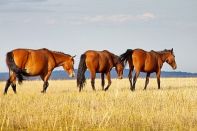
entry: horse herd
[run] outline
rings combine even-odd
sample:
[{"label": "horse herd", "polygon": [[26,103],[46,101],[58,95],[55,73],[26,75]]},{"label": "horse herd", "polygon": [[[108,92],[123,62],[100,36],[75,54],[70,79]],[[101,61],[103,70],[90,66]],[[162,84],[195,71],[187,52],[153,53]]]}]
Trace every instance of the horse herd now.
[{"label": "horse herd", "polygon": [[[135,50],[128,49],[126,52],[118,56],[112,53],[107,50],[99,51],[89,50],[85,52],[85,53],[81,55],[77,73],[77,87],[79,87],[79,93],[85,85],[86,78],[85,77],[85,73],[87,69],[90,71],[91,83],[92,89],[95,90],[95,79],[96,73],[101,73],[101,80],[102,90],[107,91],[111,84],[111,80],[110,73],[111,70],[114,66],[119,78],[122,79],[124,67],[128,61],[129,67],[129,72],[128,76],[130,84],[130,88],[133,92],[135,89],[135,85],[140,72],[147,72],[146,79],[144,90],[146,88],[149,82],[149,78],[151,73],[156,72],[158,87],[160,90],[160,75],[162,66],[165,61],[174,69],[178,68],[177,67],[174,53],[172,48],[171,50],[155,51],[151,50],[150,52],[145,51],[141,49],[133,49]],[[45,93],[49,85],[48,81],[54,68],[62,66],[67,73],[68,73],[70,77],[75,77],[74,68],[74,56],[60,52],[52,51],[48,49],[45,48],[36,50],[30,49],[15,49],[7,53],[6,58],[6,62],[9,69],[9,78],[6,83],[4,91],[4,94],[6,94],[10,85],[16,94],[16,79],[17,77],[20,85],[25,77],[32,76],[40,76],[43,81],[44,81],[42,93]],[[105,74],[108,81],[108,84],[104,89],[105,83]],[[132,82],[132,73],[135,68],[135,75]]]}]

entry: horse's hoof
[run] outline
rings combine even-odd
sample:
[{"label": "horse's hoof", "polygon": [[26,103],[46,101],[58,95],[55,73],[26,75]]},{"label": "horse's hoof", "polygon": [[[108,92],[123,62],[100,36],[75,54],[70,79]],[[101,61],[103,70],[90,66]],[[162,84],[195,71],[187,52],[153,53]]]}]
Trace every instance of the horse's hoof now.
[{"label": "horse's hoof", "polygon": [[105,88],[104,91],[107,91],[108,89],[109,88]]},{"label": "horse's hoof", "polygon": [[4,95],[6,95],[8,94],[4,92]]},{"label": "horse's hoof", "polygon": [[41,91],[41,93],[46,93],[46,91]]},{"label": "horse's hoof", "polygon": [[131,91],[135,91],[135,89],[131,88]]}]

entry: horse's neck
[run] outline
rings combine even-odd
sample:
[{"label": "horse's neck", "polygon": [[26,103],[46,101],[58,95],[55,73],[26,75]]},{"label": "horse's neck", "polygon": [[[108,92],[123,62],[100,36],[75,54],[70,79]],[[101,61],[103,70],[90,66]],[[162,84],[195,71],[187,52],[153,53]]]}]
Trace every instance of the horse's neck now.
[{"label": "horse's neck", "polygon": [[160,54],[162,62],[164,63],[166,60],[168,56],[169,55],[165,52]]},{"label": "horse's neck", "polygon": [[113,55],[113,66],[116,66],[119,62],[119,57],[115,55]]},{"label": "horse's neck", "polygon": [[53,53],[55,64],[56,62],[56,66],[60,66],[64,63],[67,58],[67,56],[63,54],[57,53]]}]

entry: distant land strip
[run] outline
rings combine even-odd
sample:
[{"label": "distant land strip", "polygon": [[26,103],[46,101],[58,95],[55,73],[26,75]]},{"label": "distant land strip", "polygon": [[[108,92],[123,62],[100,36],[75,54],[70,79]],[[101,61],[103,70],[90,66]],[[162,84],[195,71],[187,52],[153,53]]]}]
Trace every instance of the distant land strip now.
[{"label": "distant land strip", "polygon": [[[177,76],[177,78],[192,77],[197,77],[197,73],[184,72],[178,71],[171,71],[173,72],[167,71],[162,71],[161,73],[161,77],[167,78],[170,77],[176,78]],[[56,70],[55,72],[54,70],[50,78],[51,80],[55,80],[72,79],[76,79],[74,78],[69,78],[68,74],[62,70]],[[8,72],[4,72],[0,73],[0,81],[4,81],[8,79]],[[117,75],[115,69],[112,69],[111,73],[111,77],[113,78],[117,78]],[[28,77],[25,79],[30,80],[40,80],[40,77]],[[124,78],[127,78],[129,70],[130,69],[125,69],[124,72]],[[85,74],[87,79],[90,78],[90,74],[87,70]],[[142,78],[146,77],[146,74],[141,72],[140,75],[141,79]],[[152,78],[156,77],[155,73],[152,73],[151,76]],[[98,72],[96,76],[98,78],[100,78],[100,74]],[[75,70],[76,75],[77,74],[77,70]]]}]

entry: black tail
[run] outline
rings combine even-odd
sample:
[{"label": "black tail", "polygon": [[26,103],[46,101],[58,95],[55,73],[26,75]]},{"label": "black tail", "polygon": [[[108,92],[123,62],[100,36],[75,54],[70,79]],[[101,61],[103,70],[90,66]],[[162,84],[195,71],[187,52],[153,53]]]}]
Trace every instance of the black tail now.
[{"label": "black tail", "polygon": [[132,59],[132,55],[133,51],[132,49],[126,49],[128,50],[124,53],[120,55],[120,59],[122,63],[124,63],[125,66],[127,62],[129,59]]},{"label": "black tail", "polygon": [[10,70],[14,72],[15,74],[16,72],[16,76],[18,79],[19,84],[21,84],[24,79],[23,76],[23,74],[26,74],[26,72],[18,67],[17,66],[15,63],[13,56],[13,53],[12,52],[8,52],[6,58],[6,62],[9,69]]},{"label": "black tail", "polygon": [[77,87],[79,87],[79,91],[81,91],[81,90],[85,84],[86,80],[85,76],[85,72],[87,68],[85,60],[86,60],[86,55],[84,54],[82,54],[80,58],[80,62],[78,67],[77,76]]}]

